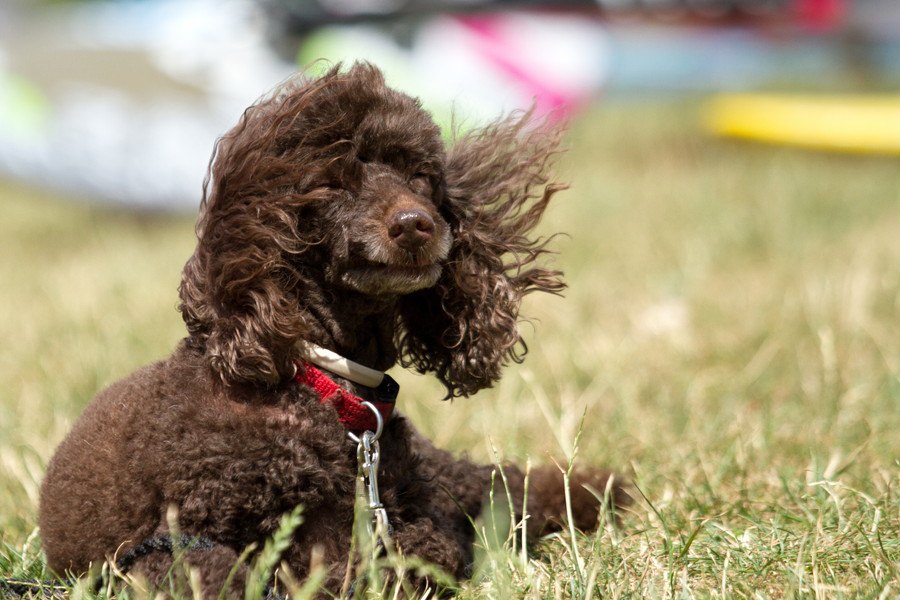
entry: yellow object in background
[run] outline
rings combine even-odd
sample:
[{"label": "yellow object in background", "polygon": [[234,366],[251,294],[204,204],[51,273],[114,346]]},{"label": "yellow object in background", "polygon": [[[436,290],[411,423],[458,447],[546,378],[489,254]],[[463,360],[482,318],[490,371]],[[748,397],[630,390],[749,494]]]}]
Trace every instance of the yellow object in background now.
[{"label": "yellow object in background", "polygon": [[705,123],[714,134],[774,143],[802,146],[831,151],[900,155],[900,95],[870,96],[812,96],[761,94],[721,95],[712,99],[705,108]]}]

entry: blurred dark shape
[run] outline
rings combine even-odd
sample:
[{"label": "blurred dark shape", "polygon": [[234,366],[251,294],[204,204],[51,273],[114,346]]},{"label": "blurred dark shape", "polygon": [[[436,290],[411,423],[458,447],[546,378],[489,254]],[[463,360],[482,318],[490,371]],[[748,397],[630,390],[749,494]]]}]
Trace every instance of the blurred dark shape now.
[{"label": "blurred dark shape", "polygon": [[[342,24],[385,22],[408,18],[419,19],[444,14],[464,14],[530,10],[577,11],[587,15],[601,16],[608,19],[637,18],[675,22],[739,23],[790,18],[795,12],[795,0],[491,0],[264,0],[265,4],[273,19],[287,33],[302,34],[323,26]],[[801,12],[813,19],[825,21],[835,10],[829,6],[842,4],[844,0],[799,0]]]}]

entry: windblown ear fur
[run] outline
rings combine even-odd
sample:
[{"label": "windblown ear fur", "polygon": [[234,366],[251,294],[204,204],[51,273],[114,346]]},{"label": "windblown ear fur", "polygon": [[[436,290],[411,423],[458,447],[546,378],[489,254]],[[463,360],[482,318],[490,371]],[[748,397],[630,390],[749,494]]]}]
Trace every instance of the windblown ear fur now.
[{"label": "windblown ear fur", "polygon": [[401,300],[400,317],[403,323],[399,337],[403,366],[434,372],[448,390],[448,397],[468,396],[498,381],[502,367],[510,360],[520,362],[527,351],[518,329],[518,314],[522,296],[533,291],[558,293],[565,287],[560,273],[533,264],[546,250],[547,239],[529,237],[554,194],[568,186],[551,181],[547,172],[551,158],[557,153],[561,132],[546,125],[535,127],[528,113],[508,118],[463,136],[449,151],[446,172],[446,201],[441,209],[452,229],[454,242],[437,286],[410,295]]}]

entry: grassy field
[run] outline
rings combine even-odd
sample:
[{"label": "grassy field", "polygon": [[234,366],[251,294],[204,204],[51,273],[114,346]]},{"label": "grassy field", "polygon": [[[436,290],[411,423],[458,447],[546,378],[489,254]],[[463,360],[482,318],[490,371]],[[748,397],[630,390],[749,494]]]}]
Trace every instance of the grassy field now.
[{"label": "grassy field", "polygon": [[[564,298],[531,297],[525,310],[530,351],[526,364],[509,369],[502,384],[471,399],[441,404],[435,382],[401,372],[401,406],[437,443],[483,460],[508,459],[536,464],[569,458],[580,430],[577,462],[613,466],[634,480],[638,501],[617,527],[603,526],[597,534],[550,537],[524,559],[509,547],[483,553],[477,579],[462,585],[461,598],[633,597],[900,598],[900,165],[896,160],[820,154],[712,140],[697,132],[692,105],[619,107],[608,105],[573,123],[569,151],[557,167],[574,185],[551,210],[544,231],[564,231],[555,263],[566,271],[570,287]],[[0,335],[5,342],[0,358],[0,576],[44,576],[36,523],[39,482],[52,451],[98,388],[169,352],[184,330],[176,310],[178,274],[193,245],[193,219],[116,213],[65,202],[6,184],[0,187]]]}]

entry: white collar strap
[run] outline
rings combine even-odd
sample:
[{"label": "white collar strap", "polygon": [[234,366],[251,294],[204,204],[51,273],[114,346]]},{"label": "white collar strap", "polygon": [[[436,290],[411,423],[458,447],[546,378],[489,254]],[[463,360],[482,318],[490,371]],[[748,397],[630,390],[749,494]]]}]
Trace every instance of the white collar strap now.
[{"label": "white collar strap", "polygon": [[365,366],[348,359],[332,351],[310,342],[300,341],[296,346],[302,358],[312,364],[361,385],[371,388],[377,388],[386,377],[385,373]]}]

